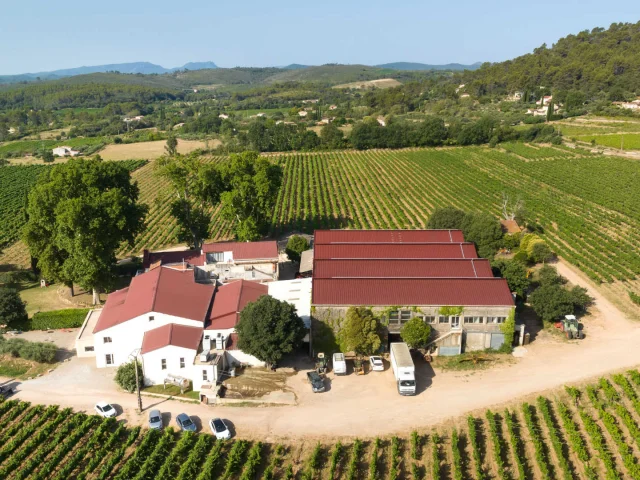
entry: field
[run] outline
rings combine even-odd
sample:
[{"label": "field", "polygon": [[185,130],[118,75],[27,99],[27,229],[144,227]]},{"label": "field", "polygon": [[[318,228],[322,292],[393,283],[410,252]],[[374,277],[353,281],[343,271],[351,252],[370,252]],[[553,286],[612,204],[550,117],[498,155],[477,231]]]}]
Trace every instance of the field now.
[{"label": "field", "polygon": [[13,479],[180,479],[210,480],[215,478],[247,480],[254,479],[343,479],[354,480],[377,479],[487,479],[492,478],[522,480],[640,478],[640,374],[633,369],[625,374],[617,374],[581,388],[568,387],[562,391],[494,410],[481,411],[427,431],[414,431],[409,435],[383,438],[351,439],[273,443],[250,440],[217,441],[207,433],[178,433],[172,428],[156,431],[134,427],[109,419],[13,400],[0,402],[0,478]]},{"label": "field", "polygon": [[99,145],[105,143],[105,139],[101,137],[93,137],[89,138],[78,138],[59,140],[24,140],[7,142],[0,144],[0,158],[10,156],[23,156],[26,154],[33,154],[44,149],[52,149],[58,146],[67,146],[81,150]]},{"label": "field", "polygon": [[[154,141],[125,144],[112,144],[108,145],[98,153],[104,160],[122,160],[134,158],[153,160],[165,154],[166,140],[160,140]],[[206,148],[207,144],[203,141],[187,140],[179,139],[177,149],[179,153],[186,154],[194,150],[199,149]],[[219,144],[218,140],[209,141],[209,147],[212,148]]]},{"label": "field", "polygon": [[640,122],[633,119],[624,120],[595,117],[576,117],[576,118],[564,120],[560,122],[554,122],[554,124],[562,133],[566,137],[587,143],[594,141],[596,145],[617,149],[632,150],[640,150]]},{"label": "field", "polygon": [[[640,273],[640,184],[640,163],[615,157],[600,157],[564,147],[505,144],[503,148],[467,147],[439,149],[414,149],[395,151],[340,152],[276,155],[269,157],[284,162],[284,178],[271,223],[271,236],[277,236],[294,230],[311,232],[316,228],[423,228],[434,208],[451,205],[468,210],[488,211],[500,216],[502,192],[524,201],[530,222],[537,224],[541,234],[558,254],[581,269],[595,281],[632,280]],[[141,200],[150,206],[146,229],[137,240],[133,248],[123,248],[120,255],[139,254],[143,248],[155,249],[174,244],[175,222],[170,216],[165,198],[167,183],[153,175],[153,165],[149,164],[133,173],[141,188]],[[211,239],[226,239],[232,237],[232,225],[218,216],[218,208],[212,210]],[[207,157],[205,161],[223,161],[221,157]]]},{"label": "field", "polygon": [[355,89],[378,88],[388,88],[397,87],[403,84],[397,80],[389,78],[383,78],[385,79],[380,79],[365,81],[360,81],[349,83],[336,85],[332,88],[341,89]]},{"label": "field", "polygon": [[640,134],[604,134],[602,135],[581,135],[576,137],[578,140],[591,143],[593,140],[598,145],[612,148],[628,150],[640,150]]},{"label": "field", "polygon": [[[0,185],[2,185],[2,189],[0,189],[0,224],[2,227],[0,230],[0,248],[15,241],[19,237],[21,228],[25,221],[24,214],[24,208],[26,200],[26,195],[31,186],[35,184],[38,176],[43,172],[51,167],[48,165],[40,165],[18,166],[0,167]],[[145,161],[139,161],[134,160],[123,163],[131,172],[145,163]]]}]

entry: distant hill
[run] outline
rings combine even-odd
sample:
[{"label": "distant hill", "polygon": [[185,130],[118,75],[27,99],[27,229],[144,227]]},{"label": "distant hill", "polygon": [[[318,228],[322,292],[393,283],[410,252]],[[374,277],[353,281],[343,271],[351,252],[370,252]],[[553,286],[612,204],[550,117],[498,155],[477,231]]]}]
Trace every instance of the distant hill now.
[{"label": "distant hill", "polygon": [[395,62],[393,63],[389,63],[377,65],[375,67],[397,70],[417,71],[424,70],[447,70],[451,71],[466,70],[477,70],[482,64],[482,62],[478,62],[468,65],[453,63],[442,65],[434,65],[410,62]]},{"label": "distant hill", "polygon": [[320,66],[313,66],[282,71],[265,79],[265,83],[273,83],[293,81],[323,83],[329,85],[334,85],[368,81],[386,78],[393,78],[397,80],[405,81],[413,79],[424,78],[431,73],[427,72],[413,72],[389,69],[364,65],[355,65],[327,64]]},{"label": "distant hill", "polygon": [[620,99],[640,94],[640,23],[614,23],[608,29],[596,28],[561,38],[549,48],[545,43],[531,53],[503,62],[483,65],[480,69],[462,74],[460,81],[479,95],[489,92],[496,93],[510,93],[516,90],[535,89],[541,86],[551,89],[564,91],[576,89],[595,97],[607,92],[610,98]]},{"label": "distant hill", "polygon": [[293,63],[283,67],[277,67],[286,70],[294,70],[307,68],[310,66],[299,64]]},{"label": "distant hill", "polygon": [[190,62],[181,67],[167,68],[148,62],[135,62],[131,63],[113,64],[93,66],[85,66],[67,69],[62,69],[53,71],[0,76],[0,83],[15,83],[28,81],[45,80],[51,80],[74,76],[108,72],[119,72],[125,74],[164,74],[187,69],[189,70],[213,69],[217,68],[216,64],[212,62]]}]

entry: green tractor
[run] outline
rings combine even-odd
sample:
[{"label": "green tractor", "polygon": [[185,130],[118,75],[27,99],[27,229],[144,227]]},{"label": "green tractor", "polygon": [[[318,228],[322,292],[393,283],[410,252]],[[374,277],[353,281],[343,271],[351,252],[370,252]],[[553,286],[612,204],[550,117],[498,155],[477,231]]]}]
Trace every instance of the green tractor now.
[{"label": "green tractor", "polygon": [[566,315],[562,322],[562,329],[565,333],[568,339],[583,339],[583,333],[580,327],[579,323],[574,315]]},{"label": "green tractor", "polygon": [[326,374],[328,369],[328,360],[325,355],[325,354],[321,352],[317,354],[317,356],[315,366],[316,371],[320,374]]}]

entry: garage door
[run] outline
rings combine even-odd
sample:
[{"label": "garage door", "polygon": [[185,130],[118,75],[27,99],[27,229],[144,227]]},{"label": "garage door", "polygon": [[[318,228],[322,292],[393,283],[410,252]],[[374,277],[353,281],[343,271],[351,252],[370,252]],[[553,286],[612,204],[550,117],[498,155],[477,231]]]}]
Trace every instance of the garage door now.
[{"label": "garage door", "polygon": [[438,355],[443,356],[452,356],[457,355],[461,353],[460,348],[460,346],[440,346],[438,350]]},{"label": "garage door", "polygon": [[467,332],[465,342],[465,351],[476,351],[484,349],[484,345],[485,333],[481,332]]},{"label": "garage door", "polygon": [[505,337],[504,339],[504,334],[500,333],[492,333],[491,336],[491,342],[490,344],[492,349],[499,349],[504,343]]}]

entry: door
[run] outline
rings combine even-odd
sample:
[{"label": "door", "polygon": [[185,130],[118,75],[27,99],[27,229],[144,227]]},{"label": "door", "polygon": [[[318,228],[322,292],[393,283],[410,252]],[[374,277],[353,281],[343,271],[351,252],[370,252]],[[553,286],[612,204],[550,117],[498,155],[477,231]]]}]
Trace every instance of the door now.
[{"label": "door", "polygon": [[451,327],[452,329],[461,327],[460,326],[460,317],[458,316],[452,316],[451,319]]},{"label": "door", "polygon": [[465,345],[464,347],[465,351],[479,351],[484,349],[485,336],[485,332],[467,332],[465,336]]}]

